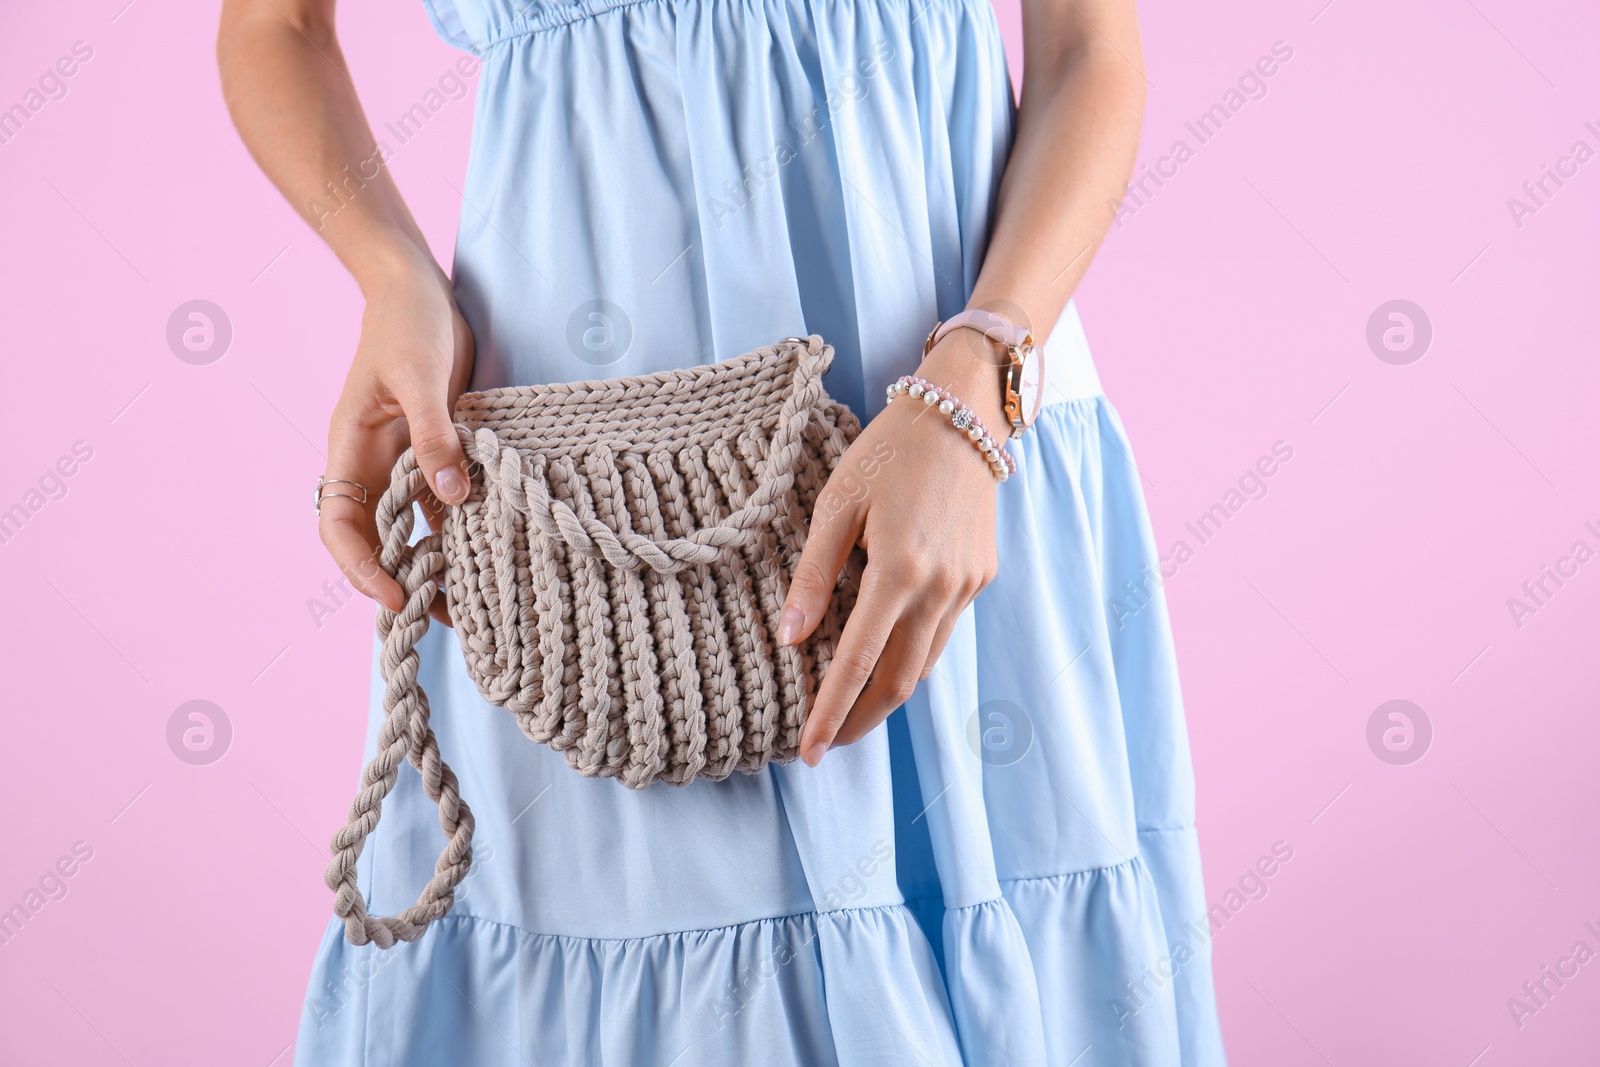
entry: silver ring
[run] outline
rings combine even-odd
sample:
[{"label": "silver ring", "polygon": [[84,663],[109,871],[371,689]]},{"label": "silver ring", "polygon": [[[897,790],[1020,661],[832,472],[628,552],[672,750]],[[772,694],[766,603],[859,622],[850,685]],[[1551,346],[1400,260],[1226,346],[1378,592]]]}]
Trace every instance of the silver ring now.
[{"label": "silver ring", "polygon": [[[319,476],[314,494],[314,503],[316,514],[320,517],[320,510],[323,500],[336,497],[353,500],[364,507],[368,501],[368,490],[360,483],[347,479]],[[326,492],[324,487],[336,484],[353,486],[361,492],[359,497],[349,493],[337,492]]]}]

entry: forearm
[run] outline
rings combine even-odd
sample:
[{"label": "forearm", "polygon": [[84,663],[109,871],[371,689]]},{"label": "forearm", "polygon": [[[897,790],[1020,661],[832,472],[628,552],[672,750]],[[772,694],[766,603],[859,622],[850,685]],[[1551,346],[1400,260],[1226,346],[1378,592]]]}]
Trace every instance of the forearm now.
[{"label": "forearm", "polygon": [[224,94],[236,127],[256,161],[292,205],[333,249],[366,293],[397,272],[433,263],[424,239],[385,166],[349,75],[334,32],[332,3],[294,3],[289,0],[227,0],[216,44]]},{"label": "forearm", "polygon": [[1002,183],[988,250],[968,305],[1006,312],[1043,341],[1056,322],[1105,235],[1125,189],[1137,148],[1146,85],[1132,3],[1084,3],[1090,12],[1067,0],[1032,1],[1024,9],[1025,75],[1014,145]]}]

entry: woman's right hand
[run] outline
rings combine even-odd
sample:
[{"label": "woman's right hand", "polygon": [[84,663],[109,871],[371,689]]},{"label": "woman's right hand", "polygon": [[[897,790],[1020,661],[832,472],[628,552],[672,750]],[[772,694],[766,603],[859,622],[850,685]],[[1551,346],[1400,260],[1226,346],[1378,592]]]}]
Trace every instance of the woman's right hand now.
[{"label": "woman's right hand", "polygon": [[[339,496],[324,496],[319,519],[320,539],[354,587],[396,613],[406,604],[400,584],[378,565],[377,505],[388,486],[392,468],[403,451],[411,446],[436,500],[425,500],[424,508],[433,519],[442,504],[460,504],[469,494],[466,460],[450,416],[455,402],[469,382],[474,356],[474,339],[456,304],[449,279],[429,257],[420,257],[368,284],[360,338],[346,382],[330,421],[326,478],[350,479],[367,489],[367,504]],[[441,598],[436,598],[430,614],[441,622],[450,623]],[[361,495],[348,486],[332,485],[328,490]]]},{"label": "woman's right hand", "polygon": [[[352,272],[366,299],[360,341],[330,426],[326,478],[348,479],[366,488],[367,505],[333,493],[355,492],[353,486],[331,484],[323,498],[318,528],[322,541],[353,586],[395,612],[404,609],[404,591],[379,565],[375,513],[397,458],[410,444],[432,492],[421,501],[433,522],[441,503],[460,503],[469,493],[465,459],[450,418],[453,403],[469,382],[474,356],[473,336],[456,305],[449,280],[428,252],[426,239],[405,204],[357,96],[337,38],[333,0],[223,0],[216,47],[225,102],[251,154],[292,205]],[[432,616],[448,623],[441,598],[435,598]]]}]

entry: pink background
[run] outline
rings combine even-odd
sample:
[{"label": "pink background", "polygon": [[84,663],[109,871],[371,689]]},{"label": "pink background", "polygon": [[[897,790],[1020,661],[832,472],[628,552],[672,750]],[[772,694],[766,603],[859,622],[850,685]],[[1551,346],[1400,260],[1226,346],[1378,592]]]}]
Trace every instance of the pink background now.
[{"label": "pink background", "polygon": [[[1216,937],[1216,972],[1227,1048],[1235,1065],[1561,1065],[1592,1062],[1600,1029],[1600,962],[1591,962],[1519,1029],[1505,1002],[1581,939],[1600,951],[1600,851],[1596,847],[1598,562],[1589,562],[1518,628],[1506,602],[1581,539],[1600,549],[1594,422],[1600,391],[1593,326],[1600,161],[1589,162],[1518,228],[1505,202],[1580,139],[1600,150],[1600,76],[1592,58],[1600,17],[1591,4],[1460,0],[1191,4],[1152,0],[1142,11],[1151,86],[1142,161],[1154,165],[1180,137],[1196,152],[1114,232],[1078,297],[1102,374],[1134,437],[1159,543],[1197,548],[1168,585],[1193,736],[1209,899],[1218,902],[1277,840],[1295,855]],[[327,420],[358,332],[359,295],[333,259],[258,173],[230,127],[216,86],[213,9],[96,0],[18,6],[0,43],[0,107],[9,106],[80,39],[94,55],[0,152],[4,221],[0,511],[20,501],[78,440],[94,454],[1,550],[8,710],[0,909],[20,901],[78,841],[93,854],[0,953],[0,1062],[35,1064],[287,1064],[309,963],[330,907],[320,870],[358,769],[373,613],[361,602],[315,624],[307,605],[338,572],[320,549],[308,503]],[[356,0],[342,10],[345,46],[369,112],[380,125],[416,103],[458,57],[433,37],[420,5]],[[392,163],[439,256],[449,259],[472,105],[454,101]],[[164,338],[173,309],[195,297],[217,302],[233,323],[232,347],[210,366],[181,363]],[[1435,334],[1423,359],[1401,367],[1378,360],[1364,338],[1373,309],[1396,297],[1421,305]],[[1391,698],[1415,701],[1433,724],[1431,749],[1407,767],[1380,762],[1365,740],[1369,715]],[[196,698],[220,705],[234,732],[224,758],[205,767],[179,761],[165,735],[174,708]],[[1293,57],[1203,146],[1185,128],[1279,40]],[[1203,546],[1185,530],[1281,439],[1294,456]],[[1014,3],[1001,12],[1017,58]]]}]

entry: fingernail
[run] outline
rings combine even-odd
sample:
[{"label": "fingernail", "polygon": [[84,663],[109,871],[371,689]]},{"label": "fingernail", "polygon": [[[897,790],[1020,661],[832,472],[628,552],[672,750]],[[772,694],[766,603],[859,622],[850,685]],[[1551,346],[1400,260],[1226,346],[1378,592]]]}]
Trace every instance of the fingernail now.
[{"label": "fingernail", "polygon": [[828,742],[815,742],[807,751],[806,760],[810,765],[814,767],[820,764],[820,762],[830,746]]},{"label": "fingernail", "polygon": [[788,646],[794,644],[805,621],[804,614],[796,607],[786,607],[781,614],[778,632],[778,641],[780,645]]},{"label": "fingernail", "polygon": [[460,475],[452,468],[444,468],[435,475],[435,487],[438,494],[446,503],[455,503],[458,498],[464,495],[464,483]]}]

